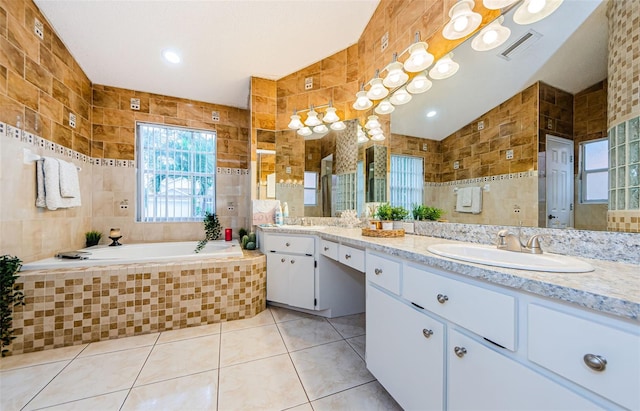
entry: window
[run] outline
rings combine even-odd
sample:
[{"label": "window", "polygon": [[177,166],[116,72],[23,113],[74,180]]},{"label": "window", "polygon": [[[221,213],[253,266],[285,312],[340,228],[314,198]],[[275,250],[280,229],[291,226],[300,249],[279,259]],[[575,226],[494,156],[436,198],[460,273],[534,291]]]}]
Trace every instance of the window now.
[{"label": "window", "polygon": [[304,206],[316,206],[317,204],[318,173],[314,172],[308,172],[304,171]]},{"label": "window", "polygon": [[206,211],[215,212],[216,133],[212,131],[203,131],[153,124],[137,123],[137,156],[138,172],[137,221],[149,222],[202,221]]},{"label": "window", "polygon": [[394,206],[403,206],[409,211],[417,204],[422,204],[423,200],[424,172],[423,174],[423,159],[418,157],[391,155],[390,190],[390,204]]},{"label": "window", "polygon": [[581,203],[608,203],[608,139],[600,139],[581,143],[580,146],[580,181]]}]

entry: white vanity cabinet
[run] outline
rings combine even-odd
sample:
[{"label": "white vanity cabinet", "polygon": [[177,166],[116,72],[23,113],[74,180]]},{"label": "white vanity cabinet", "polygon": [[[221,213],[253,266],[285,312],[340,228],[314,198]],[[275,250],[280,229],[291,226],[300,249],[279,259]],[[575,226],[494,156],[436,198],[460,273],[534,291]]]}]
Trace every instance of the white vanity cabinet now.
[{"label": "white vanity cabinet", "polygon": [[416,311],[417,309],[402,303],[375,287],[370,286],[367,290],[366,339],[366,360],[368,369],[376,376],[378,380],[405,410],[443,410],[444,374],[444,362],[442,353],[444,348],[444,327],[442,323]]},{"label": "white vanity cabinet", "polygon": [[313,310],[316,302],[315,289],[315,238],[311,236],[302,236],[270,233],[263,236],[263,251],[266,255],[267,261],[267,300],[296,307]]},{"label": "white vanity cabinet", "polygon": [[600,409],[596,405],[527,367],[503,355],[486,344],[477,341],[450,327],[448,334],[447,361],[447,402],[449,410],[586,410]]}]

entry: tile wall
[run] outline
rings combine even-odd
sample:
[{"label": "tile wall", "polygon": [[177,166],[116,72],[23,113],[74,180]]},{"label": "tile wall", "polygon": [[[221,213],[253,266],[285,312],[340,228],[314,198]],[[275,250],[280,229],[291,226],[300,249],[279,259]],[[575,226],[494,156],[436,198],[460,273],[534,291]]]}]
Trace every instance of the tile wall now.
[{"label": "tile wall", "polygon": [[[438,141],[415,137],[396,134],[391,134],[389,146],[392,155],[404,155],[423,158],[424,182],[441,182],[442,153],[442,142]],[[426,150],[423,149],[426,144]]]}]

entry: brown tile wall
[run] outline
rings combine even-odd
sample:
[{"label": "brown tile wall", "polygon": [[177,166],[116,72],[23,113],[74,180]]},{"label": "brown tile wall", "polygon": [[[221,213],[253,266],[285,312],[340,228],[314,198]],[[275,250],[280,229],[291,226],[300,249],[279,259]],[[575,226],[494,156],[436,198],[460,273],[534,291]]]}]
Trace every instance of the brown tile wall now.
[{"label": "brown tile wall", "polygon": [[[16,127],[18,115],[21,119],[22,127],[27,131],[84,154],[90,154],[91,125],[91,82],[35,5],[31,0],[0,0],[0,121]],[[33,28],[35,17],[44,24],[44,39],[42,40],[34,34]],[[69,127],[69,113],[76,114],[76,128]]]},{"label": "brown tile wall", "polygon": [[[537,170],[537,128],[538,84],[536,83],[473,121],[442,141],[442,155],[441,182]],[[514,150],[514,157],[511,161],[505,159],[508,148]],[[484,130],[477,131],[477,123],[484,120]],[[459,169],[454,170],[454,161],[459,161]]]},{"label": "brown tile wall", "polygon": [[545,138],[546,134],[550,134],[567,139],[573,139],[574,131],[573,132],[574,124],[573,114],[574,98],[572,94],[540,82],[539,85],[539,125],[540,129],[539,134],[539,152],[545,152]]},{"label": "brown tile wall", "polygon": [[[305,162],[305,140],[298,135],[295,130],[284,130],[280,131],[276,131],[276,163],[275,167],[276,173],[276,182],[283,180],[286,182],[289,180],[298,181],[302,184],[304,174]],[[287,167],[291,167],[291,173],[286,172]]]},{"label": "brown tile wall", "polygon": [[[217,165],[221,167],[248,168],[249,158],[249,110],[159,95],[100,85],[93,85],[93,112],[91,156],[101,158],[134,159],[135,141],[135,122],[140,121],[217,131]],[[130,105],[130,98],[140,98],[140,110],[131,110]],[[220,114],[220,122],[211,121],[212,110]]]},{"label": "brown tile wall", "polygon": [[38,271],[22,275],[18,280],[18,285],[25,293],[25,305],[14,308],[13,325],[16,338],[9,348],[12,354],[17,354],[73,345],[251,317],[263,311],[266,306],[266,257],[258,252],[246,252],[245,257],[240,259],[212,260],[170,265],[152,264],[138,264],[70,270]]},{"label": "brown tile wall", "polygon": [[[443,158],[442,151],[442,143],[438,141],[402,135],[392,134],[390,140],[390,149],[392,155],[404,155],[423,158],[424,162],[424,182],[441,182],[441,170]],[[427,150],[423,151],[423,144],[427,144]]]}]

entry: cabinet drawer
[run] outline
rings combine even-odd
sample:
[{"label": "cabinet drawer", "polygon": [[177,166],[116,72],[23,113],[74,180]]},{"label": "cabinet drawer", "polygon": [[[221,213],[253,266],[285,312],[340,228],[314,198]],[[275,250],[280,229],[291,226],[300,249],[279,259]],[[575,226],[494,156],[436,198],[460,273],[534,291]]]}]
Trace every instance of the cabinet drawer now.
[{"label": "cabinet drawer", "polygon": [[[528,308],[528,355],[530,360],[611,400],[629,409],[640,409],[640,396],[637,391],[640,386],[640,336],[531,303]],[[606,361],[604,368],[598,371],[598,359],[594,359],[593,368],[588,367],[585,355],[597,356]]]},{"label": "cabinet drawer", "polygon": [[366,274],[367,280],[384,288],[396,294],[400,294],[400,278],[401,262],[386,258],[376,254],[367,253],[366,260]]},{"label": "cabinet drawer", "polygon": [[515,298],[510,296],[442,276],[431,272],[426,269],[407,266],[403,272],[403,280],[402,297],[422,307],[470,330],[508,349],[515,351],[516,315]]},{"label": "cabinet drawer", "polygon": [[332,259],[337,261],[338,259],[338,243],[322,239],[321,241],[321,245],[320,250],[321,254]]},{"label": "cabinet drawer", "polygon": [[338,248],[339,252],[339,256],[338,260],[342,263],[355,269],[361,272],[365,272],[365,254],[364,250],[357,249],[346,245],[340,244]]},{"label": "cabinet drawer", "polygon": [[310,237],[290,235],[280,234],[267,234],[264,239],[266,252],[279,252],[301,254],[314,255],[314,238]]}]

